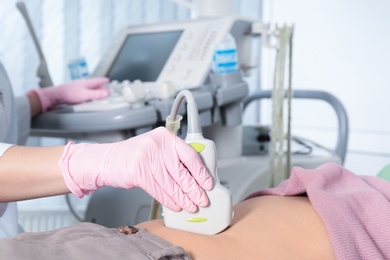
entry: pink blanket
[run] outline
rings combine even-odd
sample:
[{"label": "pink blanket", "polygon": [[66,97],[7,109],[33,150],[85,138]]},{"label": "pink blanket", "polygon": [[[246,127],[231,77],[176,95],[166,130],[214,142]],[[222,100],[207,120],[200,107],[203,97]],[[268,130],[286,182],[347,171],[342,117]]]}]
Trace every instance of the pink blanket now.
[{"label": "pink blanket", "polygon": [[296,167],[292,169],[291,177],[275,188],[266,189],[250,194],[246,199],[263,195],[278,195],[285,196],[302,194],[306,193],[310,200],[314,208],[325,224],[335,255],[337,259],[390,259],[390,182],[373,176],[359,176],[334,163],[327,163],[313,170],[309,170]]}]

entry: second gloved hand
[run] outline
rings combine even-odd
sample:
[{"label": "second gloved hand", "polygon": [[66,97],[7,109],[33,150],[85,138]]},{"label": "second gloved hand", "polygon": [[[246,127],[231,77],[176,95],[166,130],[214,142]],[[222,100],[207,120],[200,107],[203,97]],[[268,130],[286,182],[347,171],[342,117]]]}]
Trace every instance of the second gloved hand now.
[{"label": "second gloved hand", "polygon": [[147,133],[120,142],[108,144],[77,144],[69,143],[65,148],[63,155],[60,160],[60,165],[66,184],[73,194],[79,197],[90,193],[100,187],[107,186],[122,188],[129,188],[140,187],[167,208],[176,211],[183,209],[190,212],[195,212],[198,206],[207,206],[209,202],[205,190],[211,190],[214,184],[212,178],[203,164],[199,155],[184,141],[162,126]]},{"label": "second gloved hand", "polygon": [[109,95],[109,91],[104,85],[109,82],[109,78],[101,78],[81,79],[73,81],[57,86],[50,87],[30,90],[38,95],[41,103],[41,110],[44,112],[58,105],[63,104],[76,104],[97,99],[101,99],[106,97]]}]

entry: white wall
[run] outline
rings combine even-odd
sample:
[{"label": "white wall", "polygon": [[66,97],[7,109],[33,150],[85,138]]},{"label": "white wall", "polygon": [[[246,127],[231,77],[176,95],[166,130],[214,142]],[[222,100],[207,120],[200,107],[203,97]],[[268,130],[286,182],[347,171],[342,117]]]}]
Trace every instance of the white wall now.
[{"label": "white wall", "polygon": [[[390,162],[390,119],[388,115],[389,110],[390,86],[389,78],[390,64],[390,36],[388,32],[390,25],[390,1],[384,0],[375,0],[371,1],[357,0],[328,1],[323,0],[265,0],[263,16],[265,22],[295,25],[293,60],[293,89],[317,89],[327,91],[339,98],[344,105],[349,115],[350,131],[350,136],[345,166],[357,174],[375,175],[382,167]],[[325,103],[317,102],[293,102],[293,134],[307,137],[333,149],[335,141],[336,118],[332,111]],[[265,55],[263,61],[263,69],[262,88],[268,88],[272,79],[268,69],[273,65],[271,55]],[[270,51],[264,50],[265,54]]]}]

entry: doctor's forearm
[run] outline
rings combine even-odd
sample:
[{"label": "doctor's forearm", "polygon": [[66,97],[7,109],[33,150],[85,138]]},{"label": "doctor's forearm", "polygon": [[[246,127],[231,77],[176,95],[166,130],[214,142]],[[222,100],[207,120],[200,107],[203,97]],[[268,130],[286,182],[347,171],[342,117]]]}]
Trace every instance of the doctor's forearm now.
[{"label": "doctor's forearm", "polygon": [[31,117],[33,117],[37,115],[41,112],[41,102],[37,94],[33,92],[29,92],[27,95],[30,105]]},{"label": "doctor's forearm", "polygon": [[63,152],[64,147],[29,147],[13,146],[6,151],[4,155],[0,159],[0,202],[6,202],[29,199],[63,194],[70,193],[64,181],[63,176],[59,167],[58,162]]}]

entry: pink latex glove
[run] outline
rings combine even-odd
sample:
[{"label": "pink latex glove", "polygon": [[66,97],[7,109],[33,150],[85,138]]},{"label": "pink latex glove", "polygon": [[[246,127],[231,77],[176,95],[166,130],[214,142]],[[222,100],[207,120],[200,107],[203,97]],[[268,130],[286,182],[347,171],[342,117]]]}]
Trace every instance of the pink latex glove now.
[{"label": "pink latex glove", "polygon": [[50,87],[30,90],[30,92],[35,92],[38,96],[40,100],[41,104],[41,110],[44,112],[58,105],[63,104],[75,104],[93,100],[107,97],[109,94],[109,90],[103,86],[109,82],[109,78],[102,78],[80,79],[67,83],[57,86]]},{"label": "pink latex glove", "polygon": [[65,148],[59,163],[66,183],[71,192],[79,197],[89,194],[100,187],[107,186],[122,188],[129,188],[140,187],[167,208],[176,211],[183,209],[190,212],[195,212],[198,206],[207,206],[209,202],[205,190],[211,190],[214,184],[210,175],[197,152],[181,139],[162,126],[141,135],[119,142],[107,144],[79,144],[69,143]]}]

